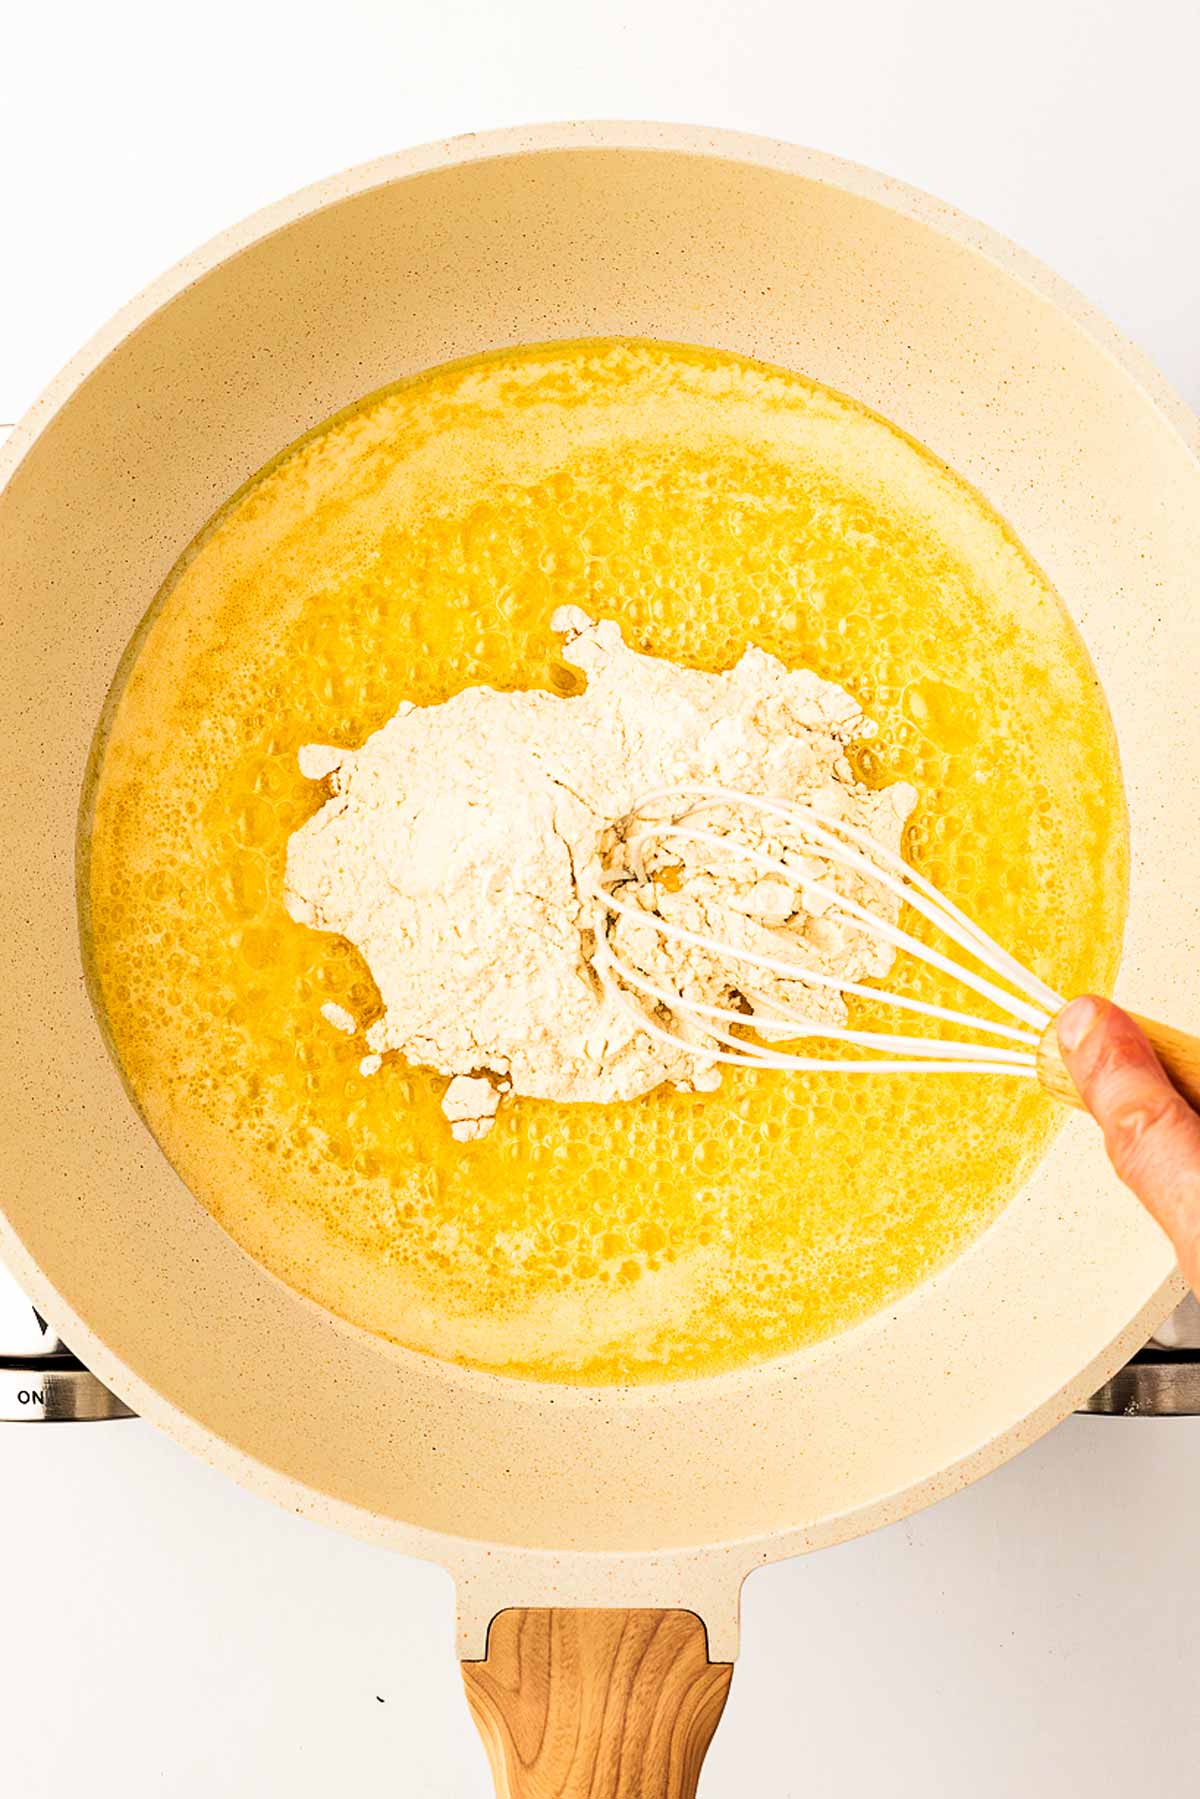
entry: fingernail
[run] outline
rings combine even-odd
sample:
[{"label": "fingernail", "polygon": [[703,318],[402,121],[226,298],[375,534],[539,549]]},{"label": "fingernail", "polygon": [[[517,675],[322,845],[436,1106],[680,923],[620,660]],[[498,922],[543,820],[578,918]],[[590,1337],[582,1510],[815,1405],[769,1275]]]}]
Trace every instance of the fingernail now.
[{"label": "fingernail", "polygon": [[1100,1011],[1099,1003],[1093,997],[1085,996],[1070,1002],[1059,1014],[1056,1021],[1057,1034],[1062,1048],[1069,1053],[1078,1049],[1098,1019]]}]

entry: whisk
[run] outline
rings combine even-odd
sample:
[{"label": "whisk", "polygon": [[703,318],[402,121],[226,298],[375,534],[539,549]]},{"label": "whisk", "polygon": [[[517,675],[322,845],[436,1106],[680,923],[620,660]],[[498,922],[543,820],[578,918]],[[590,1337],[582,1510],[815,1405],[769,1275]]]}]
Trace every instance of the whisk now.
[{"label": "whisk", "polygon": [[[641,1030],[675,1050],[691,1051],[705,1062],[766,1069],[871,1074],[976,1073],[1038,1080],[1054,1097],[1076,1106],[1083,1104],[1061,1057],[1053,1021],[1067,1000],[1005,949],[923,875],[859,827],[801,804],[715,785],[683,784],[643,794],[619,825],[625,863],[591,882],[590,892],[599,912],[594,967],[607,988],[636,1014]],[[995,1019],[806,965],[802,956],[750,949],[660,915],[646,861],[649,850],[674,847],[736,857],[759,874],[783,879],[840,924],[937,970],[996,1009]],[[654,980],[613,947],[614,926],[623,919],[652,930],[662,939],[698,950],[728,970],[728,990],[744,1001],[742,1006],[712,1004]],[[926,921],[948,948],[924,940],[828,882],[798,876],[796,866],[725,829],[706,829],[703,816],[714,811],[786,830],[789,843],[848,873]],[[755,977],[772,976],[933,1020],[956,1034],[908,1034],[829,1023],[755,991]],[[1200,1099],[1200,1040],[1139,1017],[1166,1070],[1189,1098]],[[865,1053],[803,1054],[775,1046],[813,1039]]]}]

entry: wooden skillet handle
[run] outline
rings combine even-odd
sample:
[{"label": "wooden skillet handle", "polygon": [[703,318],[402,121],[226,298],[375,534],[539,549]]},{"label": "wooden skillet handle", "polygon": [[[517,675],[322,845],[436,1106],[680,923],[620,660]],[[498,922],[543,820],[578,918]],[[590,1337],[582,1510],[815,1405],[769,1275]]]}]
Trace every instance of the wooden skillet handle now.
[{"label": "wooden skillet handle", "polygon": [[485,1660],[461,1664],[468,1702],[487,1749],[499,1799],[692,1799],[707,1748],[725,1705],[733,1665],[709,1663],[705,1627],[695,1614],[686,1611],[594,1609],[511,1609],[492,1619]]},{"label": "wooden skillet handle", "polygon": [[[1135,1013],[1129,1013],[1145,1034],[1173,1085],[1194,1108],[1200,1111],[1200,1038],[1145,1018]],[[1082,1099],[1064,1063],[1058,1041],[1055,1021],[1051,1021],[1043,1035],[1038,1052],[1038,1074],[1041,1084],[1053,1097],[1077,1108],[1084,1109]]]}]

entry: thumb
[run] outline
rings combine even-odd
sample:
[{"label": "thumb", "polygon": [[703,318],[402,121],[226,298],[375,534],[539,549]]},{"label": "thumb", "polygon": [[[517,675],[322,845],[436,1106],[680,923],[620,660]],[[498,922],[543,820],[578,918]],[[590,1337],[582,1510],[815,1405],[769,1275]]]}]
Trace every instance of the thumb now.
[{"label": "thumb", "polygon": [[1134,1192],[1171,1239],[1183,1273],[1193,1288],[1200,1294],[1200,1117],[1171,1085],[1143,1032],[1125,1012],[1106,1000],[1088,996],[1071,1002],[1055,1021],[1064,1060],[1086,1106],[1102,1127],[1107,1151],[1117,1174]]}]

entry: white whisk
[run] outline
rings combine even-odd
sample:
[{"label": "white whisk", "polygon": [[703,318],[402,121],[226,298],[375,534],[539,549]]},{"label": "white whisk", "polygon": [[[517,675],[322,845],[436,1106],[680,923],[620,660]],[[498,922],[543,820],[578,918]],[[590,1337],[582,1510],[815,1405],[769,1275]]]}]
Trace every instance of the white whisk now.
[{"label": "white whisk", "polygon": [[[705,1061],[754,1068],[851,1073],[986,1073],[1038,1079],[1060,1099],[1080,1103],[1060,1056],[1052,1022],[1066,999],[1024,966],[911,866],[860,829],[796,803],[701,784],[666,787],[643,796],[621,822],[628,866],[591,884],[591,893],[599,909],[595,964],[600,977],[650,1036],[677,1050],[691,1051]],[[819,903],[826,916],[935,968],[992,1004],[1004,1017],[995,1020],[806,966],[797,955],[778,956],[744,948],[702,931],[693,930],[638,902],[651,882],[645,864],[648,849],[673,845],[735,855],[759,873],[781,878]],[[703,814],[715,808],[778,822],[798,847],[850,872],[919,914],[947,940],[951,954],[929,944],[827,883],[799,878],[795,867],[730,834],[704,829]],[[613,948],[612,927],[623,918],[653,929],[661,937],[703,952],[730,969],[728,988],[745,997],[750,1011],[704,1002],[657,983]],[[975,1033],[975,1038],[909,1035],[831,1024],[753,991],[754,974],[766,974],[915,1014]],[[1195,1079],[1196,1040],[1142,1021],[1179,1085]],[[772,1047],[771,1040],[792,1042],[813,1037],[872,1053],[858,1056],[798,1054]]]}]

